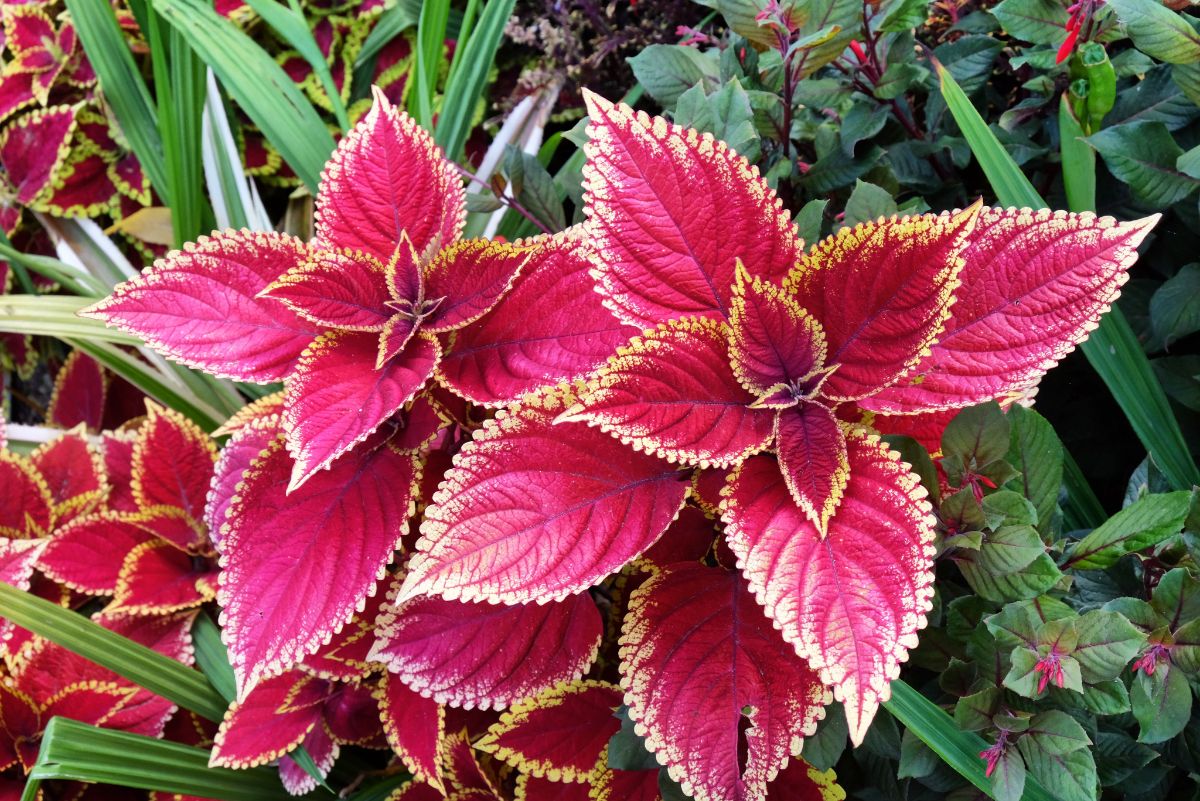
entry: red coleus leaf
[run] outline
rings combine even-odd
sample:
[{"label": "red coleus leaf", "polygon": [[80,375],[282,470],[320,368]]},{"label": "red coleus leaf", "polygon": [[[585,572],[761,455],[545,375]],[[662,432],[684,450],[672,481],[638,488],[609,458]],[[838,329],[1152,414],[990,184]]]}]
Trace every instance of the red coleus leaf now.
[{"label": "red coleus leaf", "polygon": [[33,571],[48,541],[39,539],[11,539],[0,537],[0,581],[26,591],[30,588]]},{"label": "red coleus leaf", "polygon": [[377,593],[366,600],[363,610],[314,653],[306,657],[300,667],[305,671],[331,681],[347,682],[360,680],[380,667],[367,661],[368,655],[374,643],[374,625],[384,601],[383,593]]},{"label": "red coleus leaf", "polygon": [[42,9],[33,5],[7,6],[4,11],[4,23],[5,45],[12,54],[19,54],[31,50],[45,50],[47,41],[54,42],[57,38],[57,33],[51,20]]},{"label": "red coleus leaf", "polygon": [[962,255],[965,260],[957,302],[940,340],[904,381],[860,403],[876,411],[904,412],[957,408],[988,400],[1019,396],[1084,339],[1115,300],[1137,256],[1136,249],[1159,219],[1157,215],[1126,224],[1090,214],[985,208]]},{"label": "red coleus leaf", "polygon": [[424,297],[432,300],[441,299],[422,324],[422,329],[434,332],[445,332],[467,325],[488,313],[508,291],[532,253],[533,249],[480,239],[473,239],[454,243],[442,249],[423,270]]},{"label": "red coleus leaf", "polygon": [[640,557],[637,563],[639,568],[649,571],[653,571],[680,562],[700,562],[712,551],[716,534],[716,522],[698,507],[689,505],[684,507],[677,518],[658,541]]},{"label": "red coleus leaf", "polygon": [[726,324],[695,316],[666,323],[633,339],[601,368],[578,403],[564,414],[563,419],[588,421],[636,449],[687,464],[729,466],[766,447],[771,438],[774,413],[768,409],[751,408],[756,398],[737,382],[729,364]]},{"label": "red coleus leaf", "polygon": [[340,142],[322,175],[317,203],[316,239],[325,247],[358,249],[387,265],[404,233],[418,253],[425,257],[457,240],[465,220],[465,198],[461,180],[427,132],[377,90],[371,110]]},{"label": "red coleus leaf", "polygon": [[740,259],[752,273],[772,281],[781,279],[801,254],[795,226],[755,167],[709,135],[686,129],[585,92],[591,120],[584,179],[588,231],[603,256],[597,263],[598,285],[613,309],[625,322],[649,328],[663,321],[691,315],[724,318],[730,309],[736,260]]},{"label": "red coleus leaf", "polygon": [[469,708],[500,708],[562,681],[574,681],[586,671],[596,655],[602,631],[600,614],[586,592],[559,602],[507,606],[453,601],[422,595],[396,605],[389,602],[377,623],[378,640],[370,655],[420,694],[441,703]]},{"label": "red coleus leaf", "polygon": [[162,614],[198,606],[214,597],[216,590],[216,571],[195,563],[190,555],[162,539],[146,541],[130,550],[124,559],[112,602],[105,611],[114,614]]},{"label": "red coleus leaf", "polygon": [[374,683],[363,683],[356,680],[349,682],[336,682],[331,684],[331,691],[324,708],[325,727],[338,745],[351,745],[386,748],[386,741],[381,733]]},{"label": "red coleus leaf", "polygon": [[35,102],[37,98],[34,93],[33,88],[36,77],[33,73],[25,72],[14,72],[6,71],[0,75],[0,120],[5,119],[15,112]]},{"label": "red coleus leaf", "polygon": [[384,447],[363,446],[288,495],[287,486],[293,467],[279,437],[251,464],[228,510],[220,541],[222,571],[220,593],[223,631],[242,697],[262,679],[298,663],[343,626],[374,591],[407,528],[419,472],[414,460]]},{"label": "red coleus leaf", "polygon": [[35,202],[51,187],[56,174],[62,166],[70,149],[70,143],[75,127],[75,109],[70,106],[56,106],[29,112],[8,123],[0,134],[0,165],[4,170],[3,183],[7,184],[19,204],[28,205]]},{"label": "red coleus leaf", "polygon": [[920,482],[875,435],[851,428],[846,436],[850,476],[842,501],[823,535],[794,502],[774,460],[766,456],[749,459],[731,479],[724,502],[727,537],[749,585],[787,641],[811,664],[844,704],[852,740],[859,744],[880,703],[890,697],[888,686],[924,624],[932,595],[933,519]]},{"label": "red coleus leaf", "polygon": [[47,408],[46,419],[48,424],[69,429],[81,424],[92,432],[98,432],[103,423],[104,407],[108,383],[106,373],[96,360],[81,351],[73,350],[55,377],[54,388]]},{"label": "red coleus leaf", "polygon": [[501,304],[483,318],[454,332],[438,370],[439,378],[457,393],[482,405],[500,405],[518,400],[522,396],[541,387],[584,376],[627,340],[636,330],[623,324],[605,308],[588,272],[592,263],[580,230],[574,229],[549,237],[541,237],[528,242],[538,246]]},{"label": "red coleus leaf", "polygon": [[[35,764],[39,749],[38,737],[42,729],[39,705],[23,694],[5,685],[0,683],[0,764],[6,769],[19,762],[25,772]],[[24,784],[23,780],[12,800],[20,799]]]},{"label": "red coleus leaf", "polygon": [[156,262],[143,275],[119,285],[112,295],[80,313],[143,338],[151,347],[172,359],[222,377],[259,382],[277,381],[289,373],[301,353],[320,329],[273,299],[259,297],[259,293],[288,270],[306,260],[309,248],[299,240],[283,234],[227,231],[202,238]]},{"label": "red coleus leaf", "polygon": [[791,760],[786,768],[781,771],[768,787],[767,797],[774,801],[844,801],[846,793],[838,784],[833,770],[819,771],[799,756]]},{"label": "red coleus leaf", "polygon": [[377,338],[374,334],[331,330],[316,339],[303,354],[295,374],[288,383],[283,418],[289,452],[296,461],[289,488],[295,489],[372,434],[386,420],[397,412],[420,391],[431,376],[440,354],[440,344],[429,336],[413,337],[398,356],[375,370]]},{"label": "red coleus leaf", "polygon": [[296,747],[323,718],[323,707],[329,688],[327,681],[293,670],[263,681],[247,694],[243,700],[230,706],[217,734],[210,761],[213,767],[247,768],[273,761]]},{"label": "red coleus leaf", "polygon": [[38,447],[29,457],[31,464],[45,480],[53,500],[55,525],[59,526],[98,507],[109,493],[102,457],[81,430],[68,433]]},{"label": "red coleus leaf", "polygon": [[221,451],[214,469],[204,514],[204,522],[210,538],[215,546],[220,547],[220,533],[239,484],[255,458],[275,440],[282,431],[282,421],[277,411],[251,420],[235,430]]},{"label": "red coleus leaf", "polygon": [[67,158],[61,170],[55,174],[49,188],[42,196],[31,203],[32,209],[64,217],[93,217],[108,212],[117,198],[117,188],[108,176],[109,164],[103,154],[76,149]]},{"label": "red coleus leaf", "polygon": [[767,784],[794,754],[799,752],[803,737],[814,732],[830,696],[825,687],[772,626],[755,601],[746,582],[736,573],[695,564],[680,564],[654,575],[632,595],[621,638],[621,672],[630,714],[647,744],[687,794],[701,801],[716,799],[733,801],[764,796]]},{"label": "red coleus leaf", "polygon": [[136,521],[137,514],[113,512],[103,512],[78,519],[55,532],[39,561],[39,568],[54,580],[79,592],[90,594],[111,594],[115,591],[125,557],[132,549],[152,538]]},{"label": "red coleus leaf", "polygon": [[527,405],[500,412],[454,457],[454,468],[448,473],[425,516],[417,552],[409,564],[401,600],[424,594],[439,594],[446,598],[511,603],[559,600],[595,584],[652,545],[681,510],[688,488],[687,477],[662,459],[633,452],[606,434],[579,424],[554,425],[554,416],[562,405],[549,395]]},{"label": "red coleus leaf", "polygon": [[[774,283],[751,277],[739,266],[731,305],[729,339],[729,355],[732,368],[739,381],[748,390],[759,396],[771,396],[783,383],[787,388],[806,389],[802,384],[807,381],[819,386],[820,372],[825,362],[827,347],[822,326],[814,317]],[[790,401],[792,392],[784,394]]]},{"label": "red coleus leaf", "polygon": [[108,508],[113,511],[136,512],[138,508],[132,489],[132,457],[136,436],[136,430],[102,431],[101,438],[105,472],[110,486],[110,491],[107,501]]},{"label": "red coleus leaf", "polygon": [[445,710],[437,701],[422,696],[407,686],[394,674],[387,674],[378,691],[379,714],[388,743],[416,780],[430,784],[440,791],[444,790],[441,775],[441,745],[445,735]]},{"label": "red coleus leaf", "polygon": [[442,760],[449,797],[466,801],[503,801],[492,781],[484,772],[477,761],[466,730],[462,730],[448,735],[443,741],[443,749]]},{"label": "red coleus leaf", "polygon": [[8,451],[0,451],[0,536],[17,538],[40,537],[48,534],[53,522],[54,499],[45,478],[29,461]]},{"label": "red coleus leaf", "polygon": [[893,218],[842,229],[803,256],[785,281],[784,292],[821,323],[828,350],[824,361],[831,371],[821,387],[821,395],[832,400],[852,400],[865,397],[897,381],[927,353],[950,313],[963,259],[960,255],[982,206],[978,203],[966,211],[951,215]]},{"label": "red coleus leaf", "polygon": [[314,250],[309,260],[297,268],[290,270],[263,291],[263,295],[280,301],[297,314],[323,327],[359,331],[381,331],[391,315],[385,304],[390,298],[384,264],[364,254],[329,250]]},{"label": "red coleus leaf", "polygon": [[522,772],[557,782],[588,782],[598,769],[598,761],[612,736],[620,730],[620,722],[614,711],[623,704],[619,687],[602,681],[579,681],[569,684],[561,684],[519,702],[505,712],[484,738],[475,743],[476,748],[491,754]]},{"label": "red coleus leaf", "polygon": [[[339,755],[339,746],[324,723],[318,723],[307,734],[302,743],[323,781],[328,774]],[[317,779],[291,757],[286,756],[280,759],[279,767],[280,779],[285,789],[292,795],[306,795],[317,788]]]},{"label": "red coleus leaf", "polygon": [[520,773],[517,778],[514,797],[515,801],[589,801],[593,798],[591,785],[587,783],[571,782],[556,782],[546,778],[530,774]]},{"label": "red coleus leaf", "polygon": [[594,782],[590,797],[596,801],[663,801],[659,786],[659,769],[635,770],[606,769],[599,772]]},{"label": "red coleus leaf", "polygon": [[839,423],[830,408],[818,403],[802,402],[793,408],[780,410],[776,419],[775,437],[779,466],[793,500],[823,532],[842,499],[850,474],[846,441]]},{"label": "red coleus leaf", "polygon": [[147,401],[147,421],[139,429],[132,456],[132,477],[134,497],[142,510],[157,506],[175,507],[183,511],[191,521],[202,520],[217,457],[216,443],[193,422],[178,412]]}]

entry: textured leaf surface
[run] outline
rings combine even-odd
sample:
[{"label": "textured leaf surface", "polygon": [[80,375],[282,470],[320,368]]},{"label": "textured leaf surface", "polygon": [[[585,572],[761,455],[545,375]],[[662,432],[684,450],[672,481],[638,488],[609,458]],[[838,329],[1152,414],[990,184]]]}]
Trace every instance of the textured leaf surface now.
[{"label": "textured leaf surface", "polygon": [[135,522],[137,516],[127,513],[105,512],[76,520],[55,533],[48,543],[38,565],[47,575],[77,591],[92,594],[109,594],[114,593],[125,557],[133,548],[150,539],[150,535]]},{"label": "textured leaf surface", "polygon": [[461,181],[428,134],[415,121],[377,92],[370,111],[340,143],[322,174],[317,204],[316,238],[328,247],[358,249],[387,265],[405,233],[418,253],[424,255],[431,249],[440,249],[456,240],[465,220],[465,201]]},{"label": "textured leaf surface", "polygon": [[[701,801],[737,801],[764,796],[767,784],[801,746],[803,736],[813,733],[830,696],[818,678],[774,629],[739,574],[699,565],[677,565],[652,577],[633,594],[621,637],[621,680],[638,732],[686,793]],[[745,753],[739,752],[744,729]]]},{"label": "textured leaf surface", "polygon": [[740,259],[751,273],[776,282],[792,267],[801,250],[795,228],[775,194],[747,161],[707,134],[669,124],[664,119],[613,104],[592,93],[584,93],[591,118],[584,179],[589,231],[601,256],[597,269],[600,287],[617,315],[631,324],[649,328],[662,321],[690,315],[704,315],[719,319],[728,315],[734,282],[736,260]]},{"label": "textured leaf surface", "polygon": [[431,785],[439,790],[443,789],[441,774],[441,744],[445,734],[445,713],[440,704],[417,693],[401,681],[397,675],[388,673],[385,677],[378,696],[379,712],[387,742],[417,780]]},{"label": "textured leaf surface", "polygon": [[584,673],[595,657],[602,630],[600,614],[586,592],[561,602],[507,606],[453,601],[423,595],[386,609],[378,624],[378,640],[371,656],[420,694],[441,703],[468,708],[500,708],[562,681],[574,681]]},{"label": "textured leaf surface", "polygon": [[604,433],[580,424],[554,424],[554,411],[532,406],[501,412],[459,454],[429,507],[402,597],[436,593],[450,599],[502,601],[506,603],[557,600],[586,589],[618,569],[654,543],[681,509],[688,489],[687,477],[662,459],[632,451]]},{"label": "textured leaf surface", "polygon": [[131,614],[161,614],[194,607],[215,597],[216,572],[194,564],[192,557],[172,544],[162,540],[151,540],[136,547],[128,553],[123,563],[112,604],[105,610],[112,613]]},{"label": "textured leaf surface", "polygon": [[821,324],[775,284],[758,279],[751,279],[744,270],[739,270],[732,303],[729,352],[733,368],[739,380],[749,391],[762,395],[780,384],[798,384],[824,365],[827,348]]},{"label": "textured leaf surface", "polygon": [[663,325],[634,339],[611,358],[576,406],[568,410],[564,418],[589,422],[637,449],[688,464],[728,466],[765,447],[772,436],[773,411],[749,408],[756,399],[736,379],[729,363],[726,325],[716,321],[693,317]]},{"label": "textured leaf surface", "polygon": [[476,748],[492,754],[522,772],[557,782],[587,782],[598,768],[598,758],[607,747],[609,739],[621,729],[620,721],[613,712],[623,704],[620,689],[614,685],[598,681],[582,681],[569,684],[562,684],[519,702],[503,714],[499,722],[490,727],[487,735],[475,743]]},{"label": "textured leaf surface", "polygon": [[191,520],[200,521],[203,516],[217,455],[215,443],[195,424],[177,412],[148,403],[148,420],[139,428],[132,459],[134,498],[143,509],[161,505],[182,509]]},{"label": "textured leaf surface", "polygon": [[784,284],[796,303],[821,321],[828,347],[827,365],[836,367],[823,385],[822,395],[846,401],[864,397],[896,381],[924,356],[944,324],[952,304],[962,262],[959,254],[978,213],[979,205],[954,215],[895,218],[844,228],[803,256]]},{"label": "textured leaf surface", "polygon": [[143,338],[151,347],[172,359],[220,376],[263,383],[283,379],[319,328],[270,298],[259,297],[260,292],[306,258],[307,245],[285,234],[226,231],[202,238],[158,261],[138,277],[117,286],[112,295],[80,313]]},{"label": "textured leaf surface", "polygon": [[1158,220],[1157,216],[1129,223],[1089,214],[988,208],[983,211],[963,255],[962,285],[945,330],[932,351],[903,382],[862,403],[881,412],[955,408],[1022,393],[1085,338],[1117,296],[1136,257],[1136,249]]},{"label": "textured leaf surface", "polygon": [[360,449],[290,494],[286,492],[292,465],[280,437],[252,465],[229,509],[221,538],[221,623],[242,698],[260,679],[293,666],[344,625],[374,590],[406,530],[419,473],[413,460],[384,447]]},{"label": "textured leaf surface", "polygon": [[104,403],[107,392],[107,378],[98,361],[80,351],[72,351],[55,377],[54,390],[47,408],[46,418],[48,423],[68,429],[80,424],[85,425],[89,431],[96,432],[103,426]]},{"label": "textured leaf surface", "polygon": [[69,143],[76,126],[76,108],[69,106],[55,106],[48,108],[35,110],[7,123],[0,137],[0,164],[4,169],[4,179],[19,204],[28,205],[38,200],[49,190],[69,151]]},{"label": "textured leaf surface", "polygon": [[451,244],[434,257],[424,271],[425,296],[432,300],[441,299],[423,324],[424,329],[436,332],[453,330],[480,318],[489,312],[507,292],[531,254],[529,249],[483,239],[473,239]]},{"label": "textured leaf surface", "polygon": [[401,409],[424,385],[432,374],[439,355],[439,344],[429,337],[413,337],[401,353],[376,370],[377,337],[370,333],[330,331],[318,338],[304,353],[294,376],[288,383],[283,419],[288,436],[288,449],[296,462],[291,485],[298,486],[371,435],[383,422]]},{"label": "textured leaf surface", "polygon": [[537,388],[580,377],[599,365],[636,331],[622,323],[605,308],[588,272],[590,265],[578,231],[534,241],[539,245],[501,304],[480,320],[455,331],[439,368],[439,375],[454,391],[477,403],[496,405],[514,401]]},{"label": "textured leaf surface", "polygon": [[322,707],[328,692],[328,683],[298,671],[290,671],[266,680],[256,687],[241,701],[230,706],[217,734],[210,762],[213,767],[247,768],[270,762],[295,748],[322,719]]},{"label": "textured leaf surface", "polygon": [[840,506],[823,537],[792,500],[775,461],[766,456],[748,460],[732,481],[723,516],[730,545],[753,591],[784,636],[817,671],[844,704],[852,741],[860,743],[880,703],[889,697],[888,682],[898,674],[901,662],[916,643],[916,632],[924,625],[932,594],[933,518],[918,479],[873,435],[851,430],[847,437],[850,478]]},{"label": "textured leaf surface", "polygon": [[384,265],[375,259],[363,255],[315,248],[306,262],[290,270],[265,290],[264,295],[283,304],[297,314],[324,328],[364,331],[381,331],[391,314],[384,304],[390,299]]},{"label": "textured leaf surface", "polygon": [[803,402],[795,408],[781,410],[777,415],[775,434],[779,466],[793,499],[820,531],[825,531],[843,496],[850,472],[845,437],[832,410],[819,403]]},{"label": "textured leaf surface", "polygon": [[66,434],[40,446],[29,457],[29,462],[44,480],[54,504],[54,521],[56,527],[99,507],[109,492],[101,455],[80,430]]},{"label": "textured leaf surface", "polygon": [[44,477],[26,459],[7,451],[0,451],[0,534],[14,538],[41,537],[48,533],[53,519],[53,498]]},{"label": "textured leaf surface", "polygon": [[213,472],[213,476],[206,502],[204,522],[212,542],[219,547],[221,530],[226,518],[226,512],[236,493],[237,486],[255,458],[274,441],[282,430],[281,417],[276,413],[247,424],[237,429],[222,448]]}]

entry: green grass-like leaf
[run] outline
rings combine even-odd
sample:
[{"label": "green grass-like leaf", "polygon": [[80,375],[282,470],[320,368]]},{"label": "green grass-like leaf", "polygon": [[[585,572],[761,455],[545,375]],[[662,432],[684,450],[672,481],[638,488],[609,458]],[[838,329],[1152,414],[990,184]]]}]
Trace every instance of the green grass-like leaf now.
[{"label": "green grass-like leaf", "polygon": [[447,81],[444,100],[434,137],[450,159],[458,159],[469,135],[477,106],[485,88],[506,23],[511,15],[516,0],[489,0],[480,15],[477,23],[471,25],[468,16],[464,15],[463,27],[469,32],[469,39],[461,40]]},{"label": "green grass-like leaf", "polygon": [[171,23],[214,71],[230,95],[244,110],[312,192],[316,192],[323,167],[334,147],[333,139],[317,112],[278,64],[258,45],[231,22],[217,14],[205,0],[153,0],[153,8]]}]

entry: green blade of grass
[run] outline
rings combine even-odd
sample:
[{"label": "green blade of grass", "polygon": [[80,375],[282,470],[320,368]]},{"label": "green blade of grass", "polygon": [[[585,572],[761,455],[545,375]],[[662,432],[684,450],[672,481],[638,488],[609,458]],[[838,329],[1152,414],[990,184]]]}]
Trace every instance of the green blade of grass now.
[{"label": "green blade of grass", "polygon": [[[1120,309],[1114,308],[1099,321],[1099,326],[1081,346],[1081,350],[1108,387],[1140,440],[1163,470],[1174,489],[1189,489],[1200,480],[1200,474],[1165,395],[1137,339]],[[934,61],[944,100],[1003,205],[1045,208],[1046,204],[993,134],[980,115],[943,65]]]},{"label": "green blade of grass", "polygon": [[313,193],[317,190],[322,169],[334,147],[333,139],[317,112],[278,64],[254,41],[231,22],[217,14],[206,0],[153,0],[153,8],[174,26],[217,75],[220,82]]},{"label": "green blade of grass", "polygon": [[159,133],[156,106],[129,49],[111,4],[89,0],[66,0],[66,4],[89,61],[95,69],[106,100],[111,107],[125,137],[146,173],[150,182],[166,204],[171,205],[162,144]]},{"label": "green blade of grass", "polygon": [[276,770],[269,767],[236,770],[208,767],[209,751],[168,741],[96,727],[57,716],[51,720],[44,733],[37,762],[30,774],[24,798],[37,798],[37,784],[46,780],[71,780],[100,783],[229,801],[281,801],[291,798],[281,784]]},{"label": "green blade of grass", "polygon": [[142,342],[131,335],[106,327],[100,322],[77,317],[76,313],[82,308],[90,304],[92,299],[67,296],[0,295],[0,331],[22,334],[62,338],[79,337],[96,341],[128,345],[138,345]]},{"label": "green blade of grass", "polygon": [[450,160],[458,159],[468,138],[478,102],[483,93],[507,22],[511,14],[516,0],[489,0],[480,15],[478,21],[471,29],[469,39],[459,41],[452,69],[446,85],[445,99],[439,115],[435,138]]},{"label": "green blade of grass", "polygon": [[228,651],[220,636],[220,629],[208,614],[202,611],[197,617],[192,628],[192,634],[197,664],[210,683],[222,696],[227,702],[232,702],[236,695],[236,684],[235,675],[228,657]]},{"label": "green blade of grass", "polygon": [[[883,704],[886,710],[931,749],[944,762],[986,795],[994,798],[990,781],[984,772],[984,763],[978,754],[989,745],[978,735],[960,730],[948,714],[905,682],[897,679],[890,683],[892,698]],[[1022,801],[1056,801],[1053,797],[1031,776],[1027,776]]]},{"label": "green blade of grass", "polygon": [[226,701],[212,686],[203,674],[153,650],[100,626],[84,616],[0,582],[0,616],[95,663],[164,698],[209,720],[221,721],[227,708]]},{"label": "green blade of grass", "polygon": [[449,2],[427,2],[422,5],[418,26],[416,50],[413,68],[409,78],[409,112],[425,130],[433,130],[434,101],[449,17]]},{"label": "green blade of grass", "polygon": [[356,70],[368,63],[393,39],[406,29],[417,24],[422,7],[420,0],[402,0],[383,12],[365,41],[355,61]]},{"label": "green blade of grass", "polygon": [[309,63],[328,96],[339,125],[343,131],[349,130],[350,124],[346,109],[334,80],[328,64],[303,17],[273,0],[245,0],[250,7]]}]

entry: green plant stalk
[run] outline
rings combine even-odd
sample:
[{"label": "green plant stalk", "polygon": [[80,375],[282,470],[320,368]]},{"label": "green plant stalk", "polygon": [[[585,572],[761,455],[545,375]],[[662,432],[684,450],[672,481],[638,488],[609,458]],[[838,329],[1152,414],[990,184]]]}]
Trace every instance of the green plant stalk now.
[{"label": "green plant stalk", "polygon": [[21,799],[31,801],[37,798],[40,782],[47,780],[71,780],[101,783],[231,801],[281,801],[291,798],[282,786],[275,769],[266,766],[239,771],[208,767],[209,751],[159,739],[96,727],[56,716],[46,727],[37,761]]},{"label": "green plant stalk", "polygon": [[452,69],[446,85],[443,104],[434,133],[435,139],[450,160],[456,160],[460,157],[470,132],[477,105],[484,91],[505,27],[514,7],[515,0],[488,0],[480,15],[477,23],[469,26],[464,17],[464,29],[470,27],[470,39],[460,39],[456,50],[455,61],[459,69]]},{"label": "green plant stalk", "polygon": [[[102,297],[108,293],[108,289],[96,278],[52,257],[21,253],[6,241],[0,244],[0,255],[20,270],[17,275],[23,274],[28,281],[28,269],[59,284],[65,289],[83,297],[96,298]],[[30,282],[27,292],[32,295],[37,292]]]},{"label": "green plant stalk", "polygon": [[[1137,339],[1120,309],[1115,307],[1100,319],[1098,327],[1080,348],[1108,387],[1141,441],[1160,466],[1174,489],[1189,489],[1200,482],[1200,474],[1165,395]],[[934,61],[945,101],[1002,204],[1044,209],[1047,205],[1004,149],[944,66]]]},{"label": "green plant stalk", "polygon": [[0,299],[0,330],[19,334],[49,336],[58,338],[83,337],[91,340],[126,345],[140,345],[141,341],[126,333],[106,328],[101,322],[77,317],[76,313],[83,307],[91,303],[92,299],[67,296],[3,295]]},{"label": "green plant stalk", "polygon": [[432,130],[434,103],[439,67],[441,62],[449,16],[449,2],[426,2],[422,6],[418,24],[417,44],[413,70],[410,76],[409,112],[425,130]]},{"label": "green plant stalk", "polygon": [[[961,731],[948,714],[901,679],[891,681],[891,699],[883,704],[888,712],[923,742],[944,762],[986,795],[993,798],[990,779],[985,775],[983,759],[978,754],[990,745],[975,733]],[[1055,797],[1050,794],[1031,776],[1027,776],[1021,801],[1055,801]]]},{"label": "green plant stalk", "polygon": [[160,696],[209,720],[222,721],[227,705],[225,699],[216,691],[202,673],[187,667],[166,656],[100,626],[82,615],[20,590],[0,581],[0,616],[97,664]]},{"label": "green plant stalk", "polygon": [[1085,134],[1074,114],[1065,93],[1060,102],[1058,117],[1063,180],[1069,208],[1074,211],[1085,210],[1094,210],[1096,193],[1095,152],[1084,140]]}]

